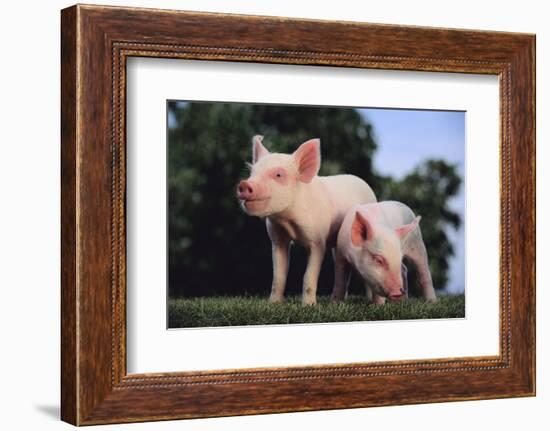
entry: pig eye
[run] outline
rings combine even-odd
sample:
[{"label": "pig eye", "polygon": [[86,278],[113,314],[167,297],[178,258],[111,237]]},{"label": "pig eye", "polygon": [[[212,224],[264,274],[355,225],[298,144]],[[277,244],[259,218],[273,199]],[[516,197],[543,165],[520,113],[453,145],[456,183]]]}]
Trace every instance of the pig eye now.
[{"label": "pig eye", "polygon": [[277,170],[272,174],[273,179],[274,179],[280,182],[284,181],[285,177],[285,171],[281,169]]},{"label": "pig eye", "polygon": [[385,266],[385,260],[382,256],[378,255],[372,255],[372,258],[375,263],[380,266]]}]

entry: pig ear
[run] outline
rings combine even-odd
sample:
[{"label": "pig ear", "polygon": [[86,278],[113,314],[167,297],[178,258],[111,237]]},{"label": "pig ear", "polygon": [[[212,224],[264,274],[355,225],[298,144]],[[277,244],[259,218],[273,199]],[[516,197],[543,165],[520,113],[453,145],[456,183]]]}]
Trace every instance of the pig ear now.
[{"label": "pig ear", "polygon": [[374,232],[371,224],[367,218],[357,211],[355,215],[355,218],[352,224],[351,231],[351,238],[352,244],[360,248],[368,239],[372,238]]},{"label": "pig ear", "polygon": [[293,155],[298,166],[298,179],[305,183],[309,183],[317,174],[320,168],[321,159],[320,152],[320,139],[312,139],[305,142],[295,151]]},{"label": "pig ear", "polygon": [[268,154],[269,154],[269,152],[264,146],[262,143],[263,139],[263,136],[259,135],[255,135],[252,140],[253,148],[253,153],[252,162],[255,163],[261,158]]},{"label": "pig ear", "polygon": [[411,223],[407,224],[395,229],[396,233],[402,240],[406,238],[410,232],[411,232],[415,229],[416,229],[419,224],[421,217],[417,216]]}]

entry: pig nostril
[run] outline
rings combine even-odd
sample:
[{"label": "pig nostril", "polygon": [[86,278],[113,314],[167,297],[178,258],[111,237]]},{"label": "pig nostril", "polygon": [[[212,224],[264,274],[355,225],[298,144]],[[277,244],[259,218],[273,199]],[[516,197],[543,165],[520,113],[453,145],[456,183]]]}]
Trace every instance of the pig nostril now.
[{"label": "pig nostril", "polygon": [[246,198],[251,197],[254,193],[254,186],[249,183],[245,181],[240,182],[237,187],[237,192],[241,197]]}]

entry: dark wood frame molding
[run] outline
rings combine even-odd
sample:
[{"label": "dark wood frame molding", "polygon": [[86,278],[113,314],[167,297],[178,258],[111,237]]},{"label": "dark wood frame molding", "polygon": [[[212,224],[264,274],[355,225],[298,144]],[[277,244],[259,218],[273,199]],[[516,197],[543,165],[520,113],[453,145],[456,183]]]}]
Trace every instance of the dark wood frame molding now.
[{"label": "dark wood frame molding", "polygon": [[[535,395],[535,35],[414,27],[159,10],[77,5],[62,11],[61,40],[62,234],[61,419],[76,425],[328,409],[525,396]],[[127,375],[126,371],[125,282],[125,135],[126,59],[131,56],[355,67],[364,68],[492,74],[500,76],[501,177],[500,260],[500,355],[492,357],[445,358],[433,360],[343,364],[335,365]]]}]

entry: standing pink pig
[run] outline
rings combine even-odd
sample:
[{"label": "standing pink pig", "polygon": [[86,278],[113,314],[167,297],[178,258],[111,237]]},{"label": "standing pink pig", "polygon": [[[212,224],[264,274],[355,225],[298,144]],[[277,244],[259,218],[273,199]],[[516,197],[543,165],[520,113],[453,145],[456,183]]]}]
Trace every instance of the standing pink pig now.
[{"label": "standing pink pig", "polygon": [[387,298],[394,301],[406,298],[407,294],[406,279],[406,269],[402,262],[405,255],[416,265],[422,295],[426,300],[435,301],[436,297],[428,264],[428,257],[419,226],[420,216],[416,217],[411,209],[402,203],[393,201],[385,201],[354,206],[350,208],[343,221],[337,239],[337,248],[335,256],[335,264],[338,269],[332,296],[333,301],[342,301],[346,295],[350,269],[355,269],[364,280],[367,293],[376,304],[384,304]]},{"label": "standing pink pig", "polygon": [[316,293],[319,273],[326,249],[335,247],[339,228],[347,210],[354,205],[361,203],[376,202],[375,196],[368,184],[359,178],[351,175],[317,176],[320,166],[321,160],[319,139],[312,139],[304,143],[292,154],[270,153],[262,143],[263,137],[258,135],[253,137],[253,153],[250,177],[237,185],[237,197],[240,201],[243,209],[249,215],[266,218],[267,231],[272,243],[273,275],[270,302],[283,302],[289,259],[289,248],[292,241],[296,241],[306,248],[309,254],[307,266],[303,281],[303,305],[316,304]]}]

